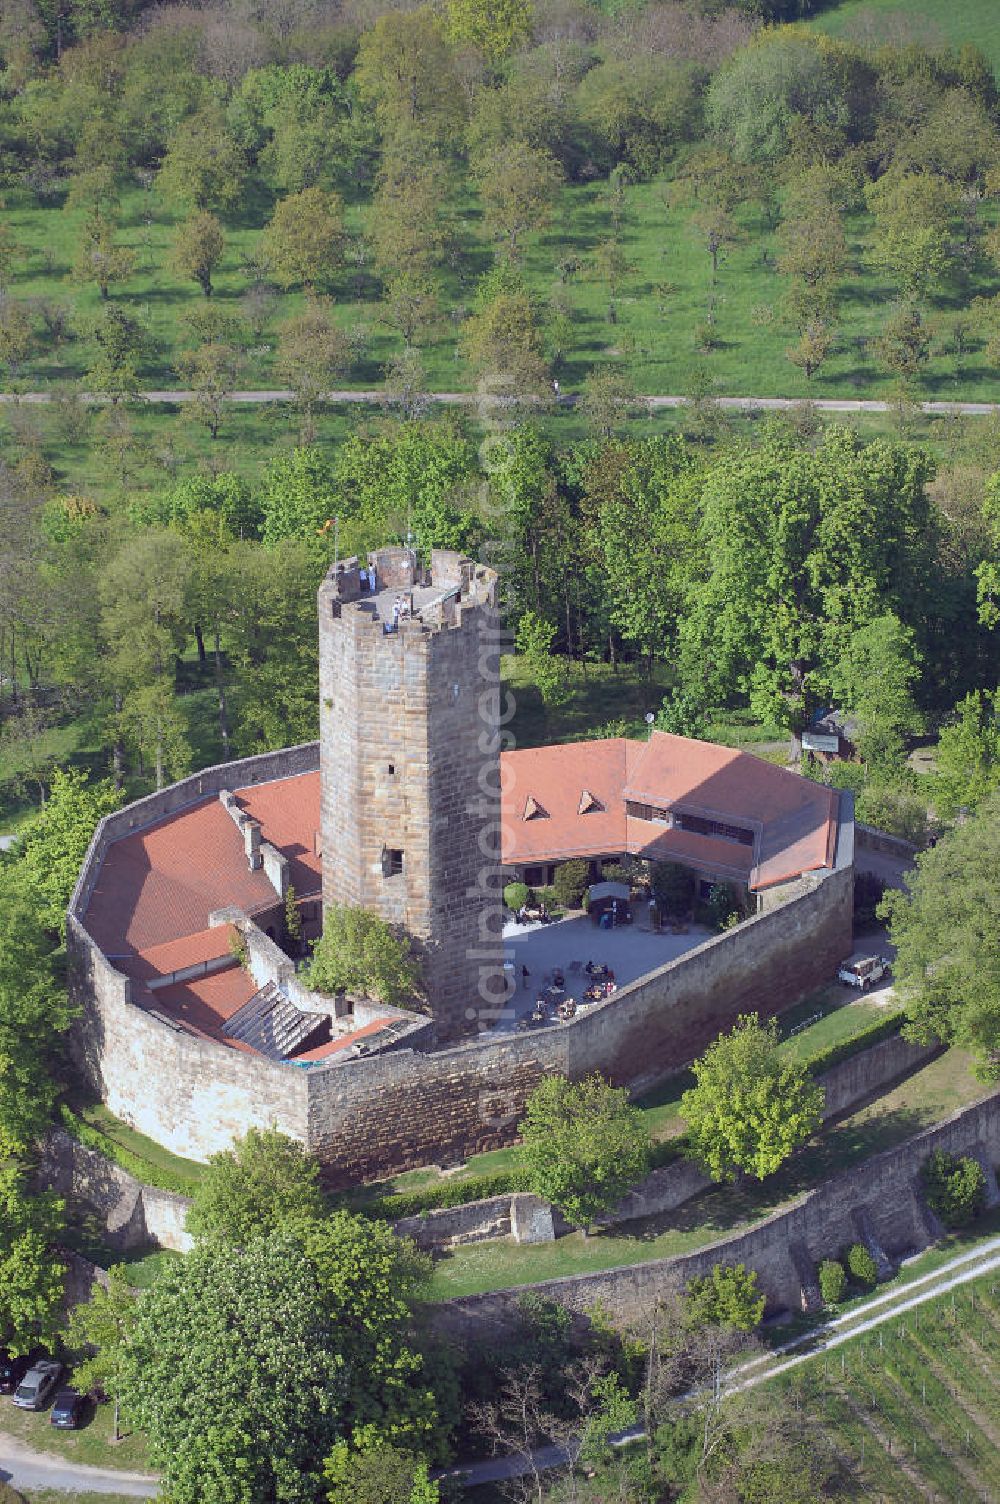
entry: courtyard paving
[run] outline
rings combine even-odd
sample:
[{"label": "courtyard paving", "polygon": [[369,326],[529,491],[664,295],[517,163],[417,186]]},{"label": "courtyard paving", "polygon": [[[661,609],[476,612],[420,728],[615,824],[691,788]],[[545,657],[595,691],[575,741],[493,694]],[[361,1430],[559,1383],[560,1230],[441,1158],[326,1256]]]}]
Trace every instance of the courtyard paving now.
[{"label": "courtyard paving", "polygon": [[[618,986],[625,986],[704,942],[713,932],[693,924],[688,934],[655,933],[638,919],[635,923],[610,930],[599,930],[587,916],[565,918],[547,925],[509,923],[504,930],[505,959],[513,964],[517,985],[511,1002],[510,1015],[497,1026],[499,1030],[515,1029],[517,1019],[531,1012],[538,994],[559,967],[566,975],[566,993],[579,1003],[590,980],[582,969],[588,960],[608,966],[614,972]],[[520,973],[525,965],[529,974],[526,987]],[[574,961],[581,963],[578,971],[570,969]]]}]

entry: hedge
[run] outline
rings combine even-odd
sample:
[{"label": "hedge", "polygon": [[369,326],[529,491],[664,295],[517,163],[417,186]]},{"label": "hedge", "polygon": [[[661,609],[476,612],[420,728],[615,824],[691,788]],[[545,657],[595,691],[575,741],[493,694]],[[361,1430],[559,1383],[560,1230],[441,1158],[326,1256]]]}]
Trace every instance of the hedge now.
[{"label": "hedge", "polygon": [[529,1190],[526,1175],[520,1170],[466,1177],[410,1192],[391,1192],[362,1200],[354,1200],[349,1194],[343,1198],[335,1198],[335,1202],[362,1216],[393,1221],[444,1208],[460,1206],[472,1202]]},{"label": "hedge", "polygon": [[894,1012],[874,1021],[856,1035],[832,1045],[805,1060],[805,1064],[815,1078],[855,1055],[900,1032],[905,1016],[900,1012]]},{"label": "hedge", "polygon": [[139,1156],[118,1143],[100,1130],[79,1117],[66,1103],[59,1106],[59,1114],[63,1128],[82,1145],[103,1155],[143,1184],[163,1190],[190,1196],[194,1187],[191,1179]]}]

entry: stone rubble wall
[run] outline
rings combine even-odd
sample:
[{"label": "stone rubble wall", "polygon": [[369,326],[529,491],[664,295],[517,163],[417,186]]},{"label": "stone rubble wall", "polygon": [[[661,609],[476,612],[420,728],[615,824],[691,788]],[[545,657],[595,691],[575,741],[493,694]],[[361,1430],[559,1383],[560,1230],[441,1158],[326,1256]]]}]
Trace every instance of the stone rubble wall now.
[{"label": "stone rubble wall", "polygon": [[[859,1226],[892,1260],[930,1245],[937,1233],[920,1193],[920,1172],[932,1149],[979,1157],[995,1168],[1000,1162],[1000,1091],[995,1090],[937,1125],[814,1188],[758,1225],[682,1256],[547,1281],[531,1286],[532,1293],[556,1301],[582,1317],[597,1307],[620,1328],[641,1320],[659,1299],[720,1263],[741,1263],[756,1271],[770,1310],[802,1308],[808,1302],[810,1284],[820,1259],[836,1256],[859,1237]],[[524,1287],[448,1301],[435,1309],[434,1322],[441,1333],[456,1342],[496,1342],[510,1325],[524,1291]]]}]

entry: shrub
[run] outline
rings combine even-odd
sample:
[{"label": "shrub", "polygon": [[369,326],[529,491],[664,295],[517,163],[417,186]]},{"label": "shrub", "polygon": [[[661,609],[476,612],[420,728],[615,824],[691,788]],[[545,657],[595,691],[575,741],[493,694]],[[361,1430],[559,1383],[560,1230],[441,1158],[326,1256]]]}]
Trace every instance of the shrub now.
[{"label": "shrub", "polygon": [[558,1208],[575,1227],[586,1227],[611,1208],[649,1172],[649,1129],[640,1111],[630,1103],[627,1092],[596,1075],[574,1084],[560,1076],[547,1076],[530,1095],[519,1130],[521,1134],[520,1164],[530,1178],[531,1188]]},{"label": "shrub", "polygon": [[589,884],[589,863],[582,859],[573,859],[559,865],[555,870],[553,888],[557,901],[569,908],[579,907],[584,892]]},{"label": "shrub", "polygon": [[324,994],[355,991],[389,1005],[411,1007],[420,986],[420,973],[406,937],[398,935],[382,917],[363,909],[344,905],[331,905],[325,910],[323,932],[315,947],[312,958],[304,973],[305,984]]},{"label": "shrub", "polygon": [[873,1257],[866,1247],[860,1243],[855,1243],[848,1248],[846,1255],[846,1262],[848,1270],[853,1278],[859,1283],[868,1286],[874,1286],[878,1280],[877,1266]]},{"label": "shrub", "polygon": [[714,1266],[708,1276],[692,1278],[686,1289],[689,1316],[696,1324],[727,1325],[742,1331],[751,1331],[760,1321],[764,1312],[765,1298],[758,1288],[756,1270],[747,1270],[742,1263],[732,1266],[720,1264]]},{"label": "shrub", "polygon": [[982,1210],[985,1203],[986,1183],[984,1171],[978,1161],[969,1156],[959,1158],[941,1150],[934,1150],[922,1169],[922,1177],[928,1204],[948,1227],[958,1227],[968,1223]]},{"label": "shrub", "polygon": [[847,1283],[847,1276],[843,1265],[839,1261],[827,1259],[821,1262],[818,1271],[818,1280],[820,1292],[825,1305],[835,1305],[842,1299]]},{"label": "shrub", "polygon": [[531,889],[524,882],[511,882],[504,887],[503,894],[503,902],[511,912],[516,913],[528,903],[531,896]]},{"label": "shrub", "polygon": [[658,862],[653,865],[650,875],[651,890],[663,913],[670,916],[687,914],[691,910],[695,892],[695,878],[692,871],[675,862]]}]

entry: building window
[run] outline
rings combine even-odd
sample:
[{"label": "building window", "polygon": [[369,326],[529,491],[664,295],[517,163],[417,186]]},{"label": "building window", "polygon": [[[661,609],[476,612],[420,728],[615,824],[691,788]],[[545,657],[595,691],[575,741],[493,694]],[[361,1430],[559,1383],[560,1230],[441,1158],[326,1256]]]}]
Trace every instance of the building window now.
[{"label": "building window", "polygon": [[675,813],[674,822],[677,828],[702,835],[730,841],[752,847],[754,842],[754,834],[752,830],[739,826],[698,816],[680,813]]},{"label": "building window", "polygon": [[542,866],[535,866],[531,867],[526,867],[523,872],[523,880],[526,885],[531,888],[538,888],[546,885],[546,869]]},{"label": "building window", "polygon": [[395,776],[395,764],[391,762],[387,766],[388,776]]},{"label": "building window", "polygon": [[385,848],[383,855],[383,875],[387,877],[400,876],[403,872],[404,854],[401,849]]},{"label": "building window", "polygon": [[638,803],[631,801],[626,801],[626,813],[631,817],[668,826],[672,825],[672,817],[668,810],[647,804]]}]

